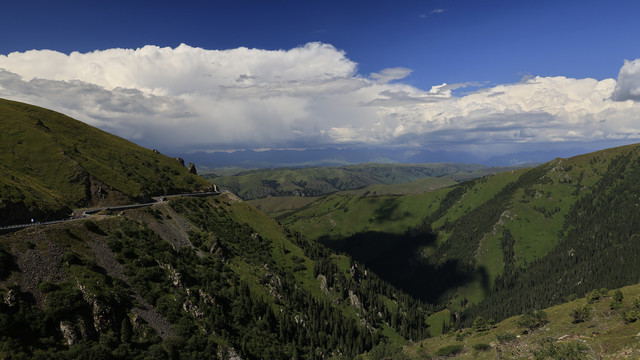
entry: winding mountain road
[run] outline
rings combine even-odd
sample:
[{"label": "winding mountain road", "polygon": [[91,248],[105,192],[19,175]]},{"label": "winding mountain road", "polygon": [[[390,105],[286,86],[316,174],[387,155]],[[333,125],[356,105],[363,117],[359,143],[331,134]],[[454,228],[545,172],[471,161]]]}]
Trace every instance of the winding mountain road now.
[{"label": "winding mountain road", "polygon": [[150,206],[159,203],[167,201],[169,198],[180,197],[204,197],[223,194],[219,191],[212,192],[207,192],[187,193],[154,197],[154,202],[116,206],[94,208],[83,210],[75,210],[70,218],[41,222],[35,222],[23,224],[19,224],[0,227],[0,234],[34,226],[48,225],[61,223],[71,221],[81,220],[99,212],[106,210],[110,210],[114,211],[132,209]]}]

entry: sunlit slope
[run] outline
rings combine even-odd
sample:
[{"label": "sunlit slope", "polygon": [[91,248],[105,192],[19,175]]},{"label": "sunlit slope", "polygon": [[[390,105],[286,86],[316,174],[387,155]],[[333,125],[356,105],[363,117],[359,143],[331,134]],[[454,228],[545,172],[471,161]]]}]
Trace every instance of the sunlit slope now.
[{"label": "sunlit slope", "polygon": [[[544,309],[540,312],[530,313],[538,315],[518,315],[504,320],[494,325],[488,324],[488,318],[477,319],[475,327],[464,328],[405,347],[404,352],[411,359],[423,359],[448,354],[447,358],[458,359],[577,359],[636,359],[640,357],[640,347],[638,343],[638,335],[640,324],[637,320],[638,302],[640,295],[640,285],[631,285],[618,290],[594,289],[589,296]],[[576,318],[576,311],[580,313],[581,318]],[[617,303],[616,298],[621,296],[622,300]]]},{"label": "sunlit slope", "polygon": [[7,300],[0,302],[0,354],[13,358],[91,358],[95,353],[112,358],[209,358],[214,354],[235,353],[243,359],[319,358],[318,354],[353,358],[382,342],[401,344],[426,338],[428,333],[425,318],[431,308],[386,283],[365,267],[314,242],[289,232],[272,219],[228,193],[206,198],[175,198],[148,207],[114,212],[106,211],[87,219],[52,225],[32,227],[0,236],[0,297]]},{"label": "sunlit slope", "polygon": [[[417,196],[379,197],[342,197],[335,195],[320,200],[280,220],[295,230],[307,234],[368,264],[382,276],[417,296],[457,312],[468,310],[474,314],[487,312],[498,318],[522,311],[529,306],[548,306],[571,294],[583,294],[591,287],[626,285],[638,281],[626,270],[633,264],[640,249],[634,237],[640,236],[640,219],[636,209],[640,192],[636,181],[640,176],[640,146],[630,145],[565,159],[558,159],[534,168],[507,171]],[[567,254],[576,254],[571,262]],[[410,209],[405,205],[414,202]],[[531,296],[521,296],[524,291]]]},{"label": "sunlit slope", "polygon": [[107,198],[117,202],[139,199],[152,195],[204,188],[210,185],[202,179],[188,173],[187,169],[176,160],[144,148],[56,112],[26,104],[0,99],[0,212],[3,223],[20,222],[29,217],[40,217],[49,218],[68,213],[70,208],[98,203]]},{"label": "sunlit slope", "polygon": [[478,177],[495,170],[480,165],[440,163],[442,164],[367,164],[337,167],[290,169],[259,170],[231,176],[216,177],[212,179],[216,184],[233,192],[245,200],[263,198],[269,196],[318,196],[344,190],[359,189],[369,185],[388,185],[412,182],[427,177],[442,178],[443,185],[468,176]]},{"label": "sunlit slope", "polygon": [[319,199],[313,203],[279,220],[293,231],[298,231],[313,239],[334,240],[342,239],[355,234],[370,231],[385,232],[391,234],[402,234],[412,227],[418,226],[423,219],[438,207],[438,203],[450,189],[439,190],[410,196],[359,196],[346,193],[333,194]]}]

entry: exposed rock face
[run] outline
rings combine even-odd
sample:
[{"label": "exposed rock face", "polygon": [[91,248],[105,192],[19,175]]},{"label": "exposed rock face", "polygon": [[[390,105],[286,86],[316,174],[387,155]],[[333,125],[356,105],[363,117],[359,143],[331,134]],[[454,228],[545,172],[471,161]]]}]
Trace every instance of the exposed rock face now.
[{"label": "exposed rock face", "polygon": [[5,304],[9,306],[10,307],[17,305],[18,301],[18,293],[14,290],[13,289],[8,291],[5,295],[3,300]]},{"label": "exposed rock face", "polygon": [[59,325],[60,330],[64,338],[67,345],[70,346],[77,344],[79,340],[78,334],[75,332],[72,325],[68,323],[61,321]]},{"label": "exposed rock face", "polygon": [[189,172],[189,173],[197,175],[197,171],[195,165],[196,164],[190,163],[189,164],[188,168]]},{"label": "exposed rock face", "polygon": [[79,289],[83,295],[84,300],[91,305],[92,309],[92,313],[93,327],[97,332],[102,333],[114,328],[115,320],[115,315],[112,310],[113,310],[109,305],[104,304],[94,295],[90,294],[87,290],[85,286],[78,284]]},{"label": "exposed rock face", "polygon": [[321,274],[320,273],[317,277],[317,280],[320,281],[320,289],[326,294],[330,293],[329,292],[327,285],[327,280],[325,276]]},{"label": "exposed rock face", "polygon": [[185,166],[185,162],[183,158],[179,157],[177,157],[176,160],[183,166]]},{"label": "exposed rock face", "polygon": [[271,273],[267,273],[266,272],[265,277],[268,282],[269,291],[271,295],[275,298],[279,299],[282,298],[281,291],[281,290],[283,286],[282,281],[278,275]]},{"label": "exposed rock face", "polygon": [[88,174],[85,181],[85,205],[96,206],[107,204],[113,205],[126,204],[132,200],[128,196],[117,190],[105,184],[96,178]]},{"label": "exposed rock face", "polygon": [[197,318],[203,318],[205,314],[190,300],[188,300],[183,303],[183,309],[184,311],[189,313],[193,316]]},{"label": "exposed rock face", "polygon": [[361,304],[357,295],[351,290],[349,290],[348,295],[349,293],[349,298],[352,306],[356,308],[357,309],[361,309]]}]

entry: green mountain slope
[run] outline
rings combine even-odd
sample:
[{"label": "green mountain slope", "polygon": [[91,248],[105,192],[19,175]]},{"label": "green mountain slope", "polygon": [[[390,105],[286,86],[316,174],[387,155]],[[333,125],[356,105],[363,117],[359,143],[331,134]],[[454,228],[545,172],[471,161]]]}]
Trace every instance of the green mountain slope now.
[{"label": "green mountain slope", "polygon": [[262,170],[241,173],[234,176],[206,177],[220,186],[233,192],[245,200],[258,199],[270,196],[319,196],[339,191],[359,189],[369,185],[391,185],[412,182],[426,177],[441,178],[442,181],[432,184],[438,186],[450,185],[452,181],[485,175],[497,170],[478,165],[468,164],[443,164],[423,164],[419,165],[399,164],[368,164],[339,167]]},{"label": "green mountain slope", "polygon": [[176,160],[138,146],[132,143],[55,112],[26,104],[0,99],[0,225],[28,222],[30,218],[44,220],[69,215],[70,209],[105,203],[123,203],[147,198],[151,196],[206,188],[210,185],[198,177],[188,173],[187,169]]},{"label": "green mountain slope", "polygon": [[[594,295],[526,314],[512,317],[493,325],[479,318],[473,327],[452,331],[448,334],[423,341],[404,347],[404,355],[411,359],[421,359],[440,358],[445,354],[454,359],[585,359],[636,359],[640,357],[640,347],[638,343],[640,324],[637,320],[640,292],[640,285],[631,285],[615,291],[595,291]],[[614,300],[621,295],[622,301]]]},{"label": "green mountain slope", "polygon": [[428,336],[425,318],[430,308],[390,286],[365,268],[316,244],[283,229],[273,220],[229,194],[214,197],[175,199],[146,208],[126,210],[118,214],[103,213],[90,219],[30,228],[0,236],[0,316],[0,352],[1,356],[85,358],[98,354],[112,358],[201,358],[239,356],[244,359],[320,358],[341,355],[352,357],[366,351],[382,341],[402,344],[408,339],[417,340]]},{"label": "green mountain slope", "polygon": [[[339,201],[330,197],[312,204],[282,219],[283,223],[350,255],[368,265],[381,276],[420,298],[459,314],[456,321],[467,325],[480,314],[499,319],[536,308],[557,304],[567,297],[584,295],[590,288],[617,287],[638,282],[636,265],[640,252],[637,199],[640,195],[637,180],[640,170],[640,145],[631,145],[566,159],[558,159],[534,168],[508,171],[424,194],[422,203],[409,212],[401,204],[408,204],[414,196],[375,199],[359,198]],[[353,206],[367,201],[369,206]],[[383,218],[376,218],[375,214],[384,214]],[[414,216],[423,216],[419,222]]]}]

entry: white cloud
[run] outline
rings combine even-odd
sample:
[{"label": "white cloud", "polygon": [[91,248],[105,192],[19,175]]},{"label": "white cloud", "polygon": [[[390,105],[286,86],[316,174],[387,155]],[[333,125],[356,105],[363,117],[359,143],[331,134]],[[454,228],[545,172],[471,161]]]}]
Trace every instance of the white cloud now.
[{"label": "white cloud", "polygon": [[412,70],[407,68],[398,67],[396,68],[390,68],[384,69],[378,73],[374,73],[370,74],[371,78],[382,84],[387,83],[394,80],[399,80],[405,78],[411,74]]},{"label": "white cloud", "polygon": [[575,141],[585,142],[612,139],[637,139],[640,135],[640,102],[614,100],[640,100],[640,60],[625,62],[618,80],[573,79],[564,77],[533,77],[519,83],[493,86],[456,97],[452,90],[475,84],[442,84],[423,90],[398,81],[408,76],[412,70],[404,68],[383,69],[366,77],[357,74],[357,65],[342,52],[327,44],[311,43],[294,49],[273,51],[241,48],[229,50],[208,50],[182,45],[174,49],[149,46],[134,50],[122,49],[66,54],[44,50],[36,50],[0,57],[0,96],[51,108],[147,146],[170,152],[200,149],[245,148],[280,148],[353,144],[378,145],[412,145],[430,148],[461,146],[472,149],[511,145]]},{"label": "white cloud", "polygon": [[640,101],[640,59],[632,61],[625,60],[624,64],[620,70],[616,87],[613,93],[613,99],[619,101],[631,100]]}]

